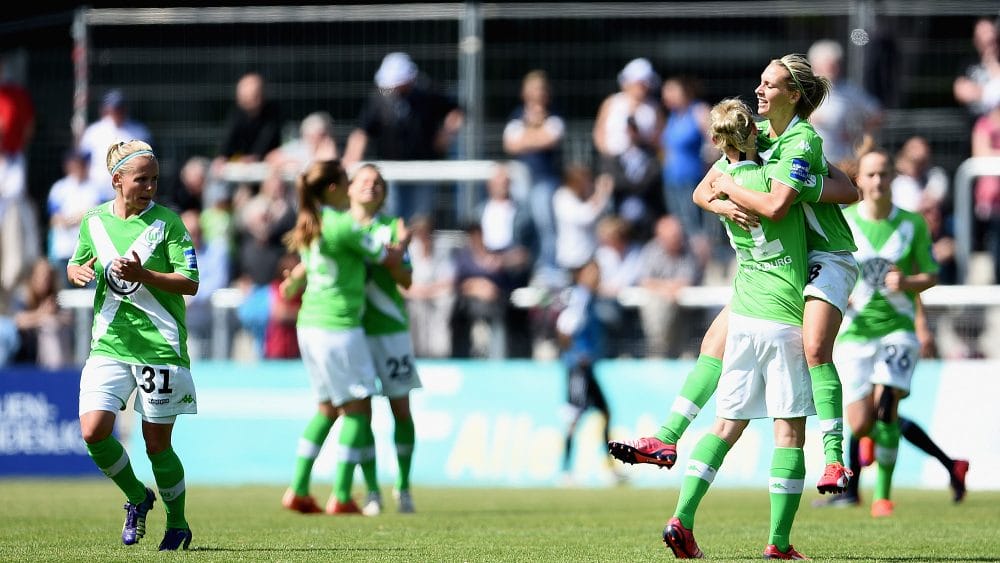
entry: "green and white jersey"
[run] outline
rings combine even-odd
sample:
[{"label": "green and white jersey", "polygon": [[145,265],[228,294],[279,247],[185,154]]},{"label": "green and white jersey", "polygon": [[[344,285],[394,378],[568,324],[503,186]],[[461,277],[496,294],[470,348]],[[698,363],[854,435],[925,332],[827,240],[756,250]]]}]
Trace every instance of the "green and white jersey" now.
[{"label": "green and white jersey", "polygon": [[[804,307],[803,290],[806,283],[808,267],[803,213],[801,204],[793,204],[781,222],[760,218],[760,224],[748,232],[734,222],[724,219],[725,226],[738,260],[738,268],[734,279],[733,296],[730,304],[733,312],[744,316],[801,326]],[[718,161],[716,167],[725,169],[741,187],[760,192],[769,192],[768,169],[749,161],[730,164]]]},{"label": "green and white jersey", "polygon": [[321,212],[321,234],[307,249],[299,249],[307,274],[307,283],[297,321],[298,327],[315,327],[332,330],[341,330],[360,326],[365,306],[365,291],[366,261],[379,262],[384,256],[385,246],[374,240],[347,212],[324,207]]},{"label": "green and white jersey", "polygon": [[120,218],[113,213],[113,201],[109,201],[87,212],[81,222],[79,240],[70,264],[80,265],[97,256],[94,267],[97,277],[92,334],[91,355],[108,357],[133,364],[190,366],[186,343],[185,301],[182,295],[122,280],[113,274],[109,266],[114,259],[120,257],[131,258],[134,251],[146,269],[164,273],[179,273],[192,280],[199,281],[197,261],[192,239],[178,216],[166,207],[152,203],[143,211],[126,219]]},{"label": "green and white jersey", "polygon": [[[379,264],[370,264],[368,268],[368,280],[365,288],[366,306],[362,322],[366,335],[373,336],[409,331],[409,322],[405,299],[399,290],[398,286],[387,268]],[[372,239],[384,246],[398,241],[397,226],[398,222],[396,218],[379,214],[375,217],[370,225],[366,227]],[[404,260],[407,267],[409,266],[409,258],[407,254]]]},{"label": "green and white jersey", "polygon": [[[830,172],[822,150],[822,140],[810,124],[796,116],[781,135],[775,139],[769,138],[770,126],[769,119],[758,123],[758,147],[761,157],[767,164],[771,172],[769,176],[800,191],[807,189],[810,176],[825,177]],[[831,203],[822,203],[818,201],[823,188],[819,187],[814,196],[809,196],[806,201],[814,202],[803,205],[803,210],[807,226],[807,243],[809,249],[829,252],[848,251],[853,252],[856,248],[850,228],[846,225],[840,205]]]},{"label": "green and white jersey", "polygon": [[931,253],[932,244],[928,228],[921,215],[894,207],[887,218],[879,220],[863,217],[860,206],[856,205],[845,210],[845,216],[852,229],[859,248],[854,255],[860,266],[861,274],[851,296],[851,305],[845,317],[840,336],[843,340],[868,341],[899,331],[915,332],[914,323],[916,292],[887,291],[884,281],[886,273],[894,266],[909,276],[916,273],[937,273],[939,267]]}]

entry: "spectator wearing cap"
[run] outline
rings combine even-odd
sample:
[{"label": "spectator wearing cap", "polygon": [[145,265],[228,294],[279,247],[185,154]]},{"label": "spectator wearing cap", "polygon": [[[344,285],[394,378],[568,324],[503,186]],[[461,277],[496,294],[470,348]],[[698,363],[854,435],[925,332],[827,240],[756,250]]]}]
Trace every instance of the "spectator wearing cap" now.
[{"label": "spectator wearing cap", "polygon": [[48,255],[57,272],[64,272],[78,242],[80,226],[83,215],[90,209],[102,202],[102,186],[92,180],[89,176],[89,155],[79,150],[68,150],[63,159],[64,176],[55,182],[50,189],[47,202],[48,213],[50,217],[50,226]]},{"label": "spectator wearing cap", "polygon": [[[349,135],[344,154],[344,163],[349,168],[367,157],[385,160],[444,160],[464,120],[464,113],[453,98],[435,91],[421,80],[417,66],[406,53],[396,52],[385,56],[374,78],[376,89],[364,104],[357,128]],[[407,218],[417,213],[427,215],[433,213],[434,185],[416,184],[399,189],[389,188],[388,213]]]},{"label": "spectator wearing cap", "polygon": [[660,166],[657,156],[665,118],[661,105],[652,95],[661,80],[646,58],[636,58],[629,62],[618,75],[619,91],[608,96],[599,108],[592,135],[594,144],[600,156],[599,172],[610,174],[615,180],[614,200],[615,210],[638,234],[649,236],[652,223],[664,210]]},{"label": "spectator wearing cap", "polygon": [[79,149],[89,156],[90,163],[89,178],[101,187],[101,202],[115,198],[115,194],[105,160],[108,149],[112,144],[132,140],[140,140],[152,144],[152,137],[148,128],[141,123],[130,118],[125,94],[119,89],[112,89],[103,96],[101,111],[101,118],[87,127],[79,140]]}]

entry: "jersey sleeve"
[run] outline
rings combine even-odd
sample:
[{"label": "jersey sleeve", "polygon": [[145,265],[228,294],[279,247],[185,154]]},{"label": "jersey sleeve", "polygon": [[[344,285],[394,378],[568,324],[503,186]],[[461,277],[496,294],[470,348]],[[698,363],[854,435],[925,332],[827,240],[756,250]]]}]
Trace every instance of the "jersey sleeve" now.
[{"label": "jersey sleeve", "polygon": [[810,175],[822,176],[828,172],[822,152],[822,141],[820,137],[808,130],[797,130],[787,133],[788,137],[781,140],[782,144],[780,160],[773,162],[772,177],[777,180],[788,185],[801,192],[809,180]]},{"label": "jersey sleeve", "polygon": [[173,218],[169,224],[166,235],[167,251],[168,259],[173,271],[179,273],[196,282],[200,280],[196,253],[191,236],[179,218]]},{"label": "jersey sleeve", "polygon": [[89,225],[89,217],[92,216],[88,213],[84,217],[80,224],[79,238],[73,254],[69,261],[69,264],[80,265],[87,261],[95,255]]},{"label": "jersey sleeve", "polygon": [[361,228],[347,213],[339,212],[324,213],[324,223],[322,231],[322,243],[329,254],[339,250],[360,254],[367,262],[380,262],[384,259],[386,251],[385,243],[380,242],[366,229]]}]

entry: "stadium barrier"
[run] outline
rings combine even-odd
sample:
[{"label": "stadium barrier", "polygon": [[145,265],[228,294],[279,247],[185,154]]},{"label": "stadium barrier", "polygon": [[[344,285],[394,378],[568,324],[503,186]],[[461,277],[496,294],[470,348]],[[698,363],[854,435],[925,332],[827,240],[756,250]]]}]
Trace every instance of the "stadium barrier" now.
[{"label": "stadium barrier", "polygon": [[[563,482],[566,376],[559,362],[417,361],[424,387],[411,395],[417,437],[412,480],[418,486],[547,487]],[[301,361],[247,363],[199,362],[193,368],[198,388],[198,415],[181,417],[174,431],[174,446],[183,459],[188,484],[286,484],[293,468],[297,441],[315,408]],[[922,362],[917,366],[912,395],[901,403],[901,412],[919,423],[950,455],[972,460],[968,483],[971,491],[1000,489],[1000,473],[989,469],[1000,467],[1000,413],[991,403],[1000,391],[999,361]],[[76,417],[78,388],[75,372],[44,372],[37,370],[4,370],[0,375],[0,475],[100,475],[83,448]],[[679,361],[617,360],[598,363],[596,372],[610,407],[613,439],[650,435],[659,427],[694,362]],[[754,421],[729,456],[715,483],[724,487],[763,487],[767,481],[773,440],[769,421]],[[571,467],[574,484],[591,487],[611,486],[614,482],[605,453],[599,415],[590,414],[578,426]],[[893,483],[901,487],[946,489],[949,479],[939,463],[903,441]],[[387,487],[396,474],[392,417],[386,400],[376,397],[373,408],[379,478]],[[643,487],[679,487],[682,471],[664,472],[650,466],[621,466],[632,485]],[[712,425],[715,403],[711,400],[680,443],[678,465],[682,468],[697,439]],[[814,416],[807,426],[806,454],[810,482],[823,468],[822,442]],[[313,469],[317,488],[332,480],[334,440],[328,440]],[[137,416],[120,426],[127,449],[138,459],[144,451]],[[141,479],[153,483],[147,463],[134,466]],[[864,476],[863,487],[871,486],[872,475]]]},{"label": "stadium barrier", "polygon": [[[973,190],[973,181],[981,176],[1000,176],[1000,157],[972,157],[962,162],[956,170],[953,185],[955,212],[955,258],[958,269],[958,280],[968,280],[969,266],[973,248],[973,235],[976,218],[974,211]],[[1000,280],[994,280],[994,283],[1000,284]],[[1000,259],[1000,257],[994,256],[994,260]]]}]

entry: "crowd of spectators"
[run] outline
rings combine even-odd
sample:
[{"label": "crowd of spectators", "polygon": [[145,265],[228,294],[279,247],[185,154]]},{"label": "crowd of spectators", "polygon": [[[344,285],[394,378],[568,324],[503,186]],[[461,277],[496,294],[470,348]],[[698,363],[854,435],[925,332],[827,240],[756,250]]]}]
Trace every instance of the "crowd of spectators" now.
[{"label": "crowd of spectators", "polygon": [[[470,217],[451,217],[457,186],[428,183],[389,186],[388,212],[405,217],[412,228],[413,285],[406,291],[416,353],[423,357],[538,357],[538,336],[554,335],[554,319],[578,270],[593,260],[601,273],[595,294],[597,314],[607,330],[609,355],[676,359],[696,352],[701,310],[685,310],[678,298],[685,287],[727,282],[730,256],[719,222],[692,204],[691,191],[717,156],[705,134],[708,103],[702,99],[697,78],[675,74],[662,81],[648,58],[626,61],[617,77],[618,91],[609,93],[596,111],[592,128],[593,162],[563,160],[566,125],[557,108],[558,97],[543,70],[530,70],[521,81],[520,104],[512,108],[501,138],[505,154],[526,167],[530,180],[523,197],[511,193],[511,177],[502,163],[482,188],[485,195]],[[367,160],[438,160],[448,158],[465,116],[462,108],[428,79],[406,53],[388,53],[375,73],[373,89],[341,151],[330,114],[318,109],[299,120],[295,139],[281,139],[287,117],[268,95],[264,76],[252,71],[236,80],[234,104],[215,155],[187,155],[175,178],[161,178],[158,200],[180,213],[197,247],[202,281],[199,293],[188,300],[192,355],[207,357],[214,319],[211,295],[223,287],[240,290],[243,303],[232,316],[245,330],[253,357],[270,358],[297,357],[294,322],[298,304],[281,299],[273,289],[295,258],[286,254],[280,239],[294,224],[296,210],[291,191],[295,175],[314,160],[341,158],[348,167]],[[0,364],[15,358],[53,367],[72,361],[67,339],[68,319],[54,301],[85,210],[113,196],[103,158],[109,144],[134,138],[151,141],[150,129],[129,115],[126,95],[116,88],[103,96],[101,115],[66,152],[63,178],[53,185],[47,200],[48,237],[32,224],[24,191],[24,156],[35,113],[24,90],[0,83],[0,205],[3,229],[0,258]],[[833,40],[817,41],[807,54],[816,72],[832,80],[832,93],[812,114],[829,161],[847,164],[862,138],[877,138],[884,114],[879,100],[842,77],[844,48]],[[930,226],[943,283],[958,283],[947,171],[935,164],[929,140],[915,134],[898,148],[893,196],[896,206],[922,213]],[[972,37],[980,59],[953,82],[956,102],[970,107],[972,155],[1000,155],[1000,76],[996,20],[978,20]],[[1000,281],[1000,177],[982,177],[975,185],[975,214],[983,247],[994,257],[993,282]],[[227,175],[231,163],[267,165],[265,175],[249,180]],[[535,289],[535,299],[517,300],[514,294],[526,287]],[[443,231],[434,226],[442,218],[463,228]],[[645,296],[637,302],[621,298],[628,290]],[[45,240],[46,248],[34,248],[32,242]]]}]

